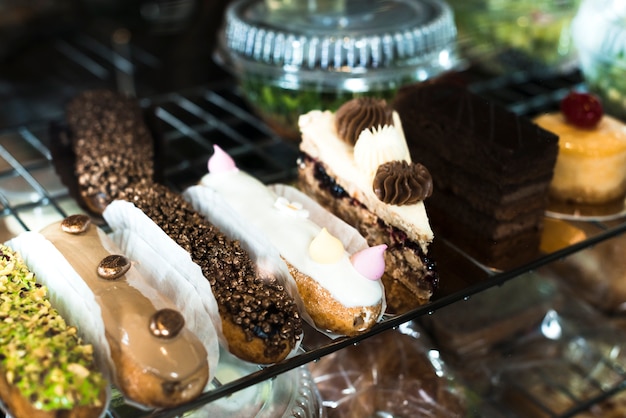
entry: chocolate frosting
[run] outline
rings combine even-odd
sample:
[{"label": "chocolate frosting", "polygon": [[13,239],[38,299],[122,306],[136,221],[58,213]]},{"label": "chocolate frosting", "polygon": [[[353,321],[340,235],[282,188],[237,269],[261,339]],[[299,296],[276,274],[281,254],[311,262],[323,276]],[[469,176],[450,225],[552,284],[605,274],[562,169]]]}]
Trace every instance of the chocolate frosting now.
[{"label": "chocolate frosting", "polygon": [[363,131],[370,128],[393,124],[393,114],[392,110],[384,99],[379,99],[367,97],[363,97],[353,99],[343,104],[337,111],[335,115],[335,125],[339,138],[351,145],[354,145]]},{"label": "chocolate frosting", "polygon": [[[541,176],[551,176],[558,149],[558,137],[534,124],[530,119],[520,116],[492,100],[488,100],[464,87],[449,83],[433,81],[408,85],[401,88],[393,101],[393,107],[399,114],[412,156],[420,158],[431,170],[436,182],[445,175],[436,173],[434,168],[422,153],[438,155],[442,161],[457,166],[462,158],[464,171],[478,175],[482,180],[504,187]],[[533,164],[533,169],[529,171],[528,166]]]},{"label": "chocolate frosting", "polygon": [[431,176],[426,167],[418,163],[409,163],[403,160],[397,160],[382,164],[378,168],[374,178],[373,185],[374,192],[380,200],[388,204],[399,205],[407,205],[414,204],[425,199],[432,194],[433,184]]}]

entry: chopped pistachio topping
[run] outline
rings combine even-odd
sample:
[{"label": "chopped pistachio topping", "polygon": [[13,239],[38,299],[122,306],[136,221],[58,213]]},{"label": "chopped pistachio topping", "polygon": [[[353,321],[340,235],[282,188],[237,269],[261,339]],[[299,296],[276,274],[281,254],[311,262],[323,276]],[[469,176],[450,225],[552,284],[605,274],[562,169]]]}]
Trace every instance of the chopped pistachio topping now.
[{"label": "chopped pistachio topping", "polygon": [[95,368],[93,357],[93,346],[81,342],[75,327],[68,326],[63,319],[51,305],[47,297],[47,288],[36,282],[34,277],[17,253],[0,243],[0,368],[9,383],[17,386],[23,396],[28,399],[35,408],[45,411],[60,409],[71,409],[79,405],[101,406],[100,396],[106,388],[106,380]]}]

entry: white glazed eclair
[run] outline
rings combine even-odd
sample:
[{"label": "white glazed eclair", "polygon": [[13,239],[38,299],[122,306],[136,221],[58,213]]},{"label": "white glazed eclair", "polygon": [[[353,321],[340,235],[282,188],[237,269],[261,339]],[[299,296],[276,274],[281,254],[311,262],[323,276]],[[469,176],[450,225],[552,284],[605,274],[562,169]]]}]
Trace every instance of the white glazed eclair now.
[{"label": "white glazed eclair", "polygon": [[204,216],[210,216],[211,208],[207,202],[218,198],[211,196],[210,190],[223,199],[249,224],[248,228],[260,229],[285,261],[296,282],[306,309],[317,327],[324,331],[344,335],[355,335],[372,327],[381,317],[385,309],[384,290],[380,278],[384,270],[383,246],[369,248],[364,238],[354,229],[324,209],[311,199],[294,188],[284,185],[267,186],[257,179],[234,166],[233,160],[217,146],[209,162],[209,173],[202,178],[201,185],[189,188],[184,194]]}]

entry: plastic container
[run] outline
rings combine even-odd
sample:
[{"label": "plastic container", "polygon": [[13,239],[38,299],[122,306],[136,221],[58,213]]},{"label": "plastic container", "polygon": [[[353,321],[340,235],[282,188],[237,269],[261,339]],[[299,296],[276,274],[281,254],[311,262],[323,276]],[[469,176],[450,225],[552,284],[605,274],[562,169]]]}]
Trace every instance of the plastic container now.
[{"label": "plastic container", "polygon": [[344,102],[358,95],[373,95],[390,99],[399,87],[407,83],[424,80],[459,66],[456,48],[456,30],[451,8],[442,0],[377,0],[373,1],[349,0],[328,3],[326,7],[319,1],[300,2],[271,0],[237,0],[229,5],[215,55],[216,61],[238,78],[244,96],[261,117],[283,137],[295,139],[299,138],[297,120],[300,115],[314,109],[335,110]]},{"label": "plastic container", "polygon": [[459,44],[463,55],[469,60],[490,73],[499,74],[521,70],[566,72],[575,68],[577,64],[577,56],[571,36],[571,22],[577,11],[580,0],[448,0],[454,10],[459,36]]},{"label": "plastic container", "polygon": [[324,357],[309,366],[330,418],[398,417],[440,418],[445,417],[484,417],[481,402],[472,391],[459,381],[423,330],[415,322],[407,322],[395,329],[386,331],[371,337],[354,346],[350,346]]},{"label": "plastic container", "polygon": [[[192,413],[185,415],[187,417],[235,418],[325,418],[326,414],[322,404],[322,400],[319,392],[307,367],[301,366],[259,383],[212,402]],[[225,384],[260,370],[258,365],[244,362],[222,351],[216,375],[221,384]]]},{"label": "plastic container", "polygon": [[626,121],[626,2],[622,0],[585,0],[574,20],[572,27],[574,42],[579,52],[581,70],[589,90],[597,94],[602,100],[605,112],[608,114]]}]

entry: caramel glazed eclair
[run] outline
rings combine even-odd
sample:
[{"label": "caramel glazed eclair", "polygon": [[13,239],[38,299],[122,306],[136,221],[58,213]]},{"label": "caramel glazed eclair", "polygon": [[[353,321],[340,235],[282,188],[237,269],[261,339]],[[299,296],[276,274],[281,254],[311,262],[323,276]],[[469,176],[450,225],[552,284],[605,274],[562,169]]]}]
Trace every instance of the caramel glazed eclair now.
[{"label": "caramel glazed eclair", "polygon": [[9,245],[21,253],[35,274],[40,277],[52,273],[64,279],[66,286],[58,306],[65,316],[73,319],[93,342],[97,360],[105,366],[114,384],[129,402],[140,407],[157,408],[174,407],[195,398],[206,387],[209,377],[208,349],[186,325],[184,316],[172,304],[149,285],[127,257],[123,256],[104,232],[91,223],[87,215],[75,215],[45,227],[41,232],[26,232],[9,241]]},{"label": "caramel glazed eclair", "polygon": [[98,417],[102,415],[108,402],[108,382],[96,366],[93,355],[93,345],[84,343],[78,335],[76,327],[69,325],[51,301],[50,294],[61,293],[59,287],[64,285],[63,277],[55,277],[50,288],[43,285],[41,280],[32,273],[18,253],[11,248],[0,244],[0,416],[2,410],[14,418],[52,418],[56,417],[77,418]]},{"label": "caramel glazed eclair", "polygon": [[[154,184],[150,187],[126,189],[118,198],[129,202],[139,209],[168,236],[190,255],[193,262],[200,266],[204,277],[208,280],[218,305],[223,335],[231,353],[246,361],[262,364],[270,364],[285,359],[298,345],[302,332],[302,321],[296,301],[277,277],[264,270],[253,261],[250,255],[242,246],[240,241],[231,239],[194,209],[181,195],[160,184]],[[125,222],[125,216],[107,215],[107,211],[121,206],[112,204],[105,211],[105,220],[114,230],[132,225],[120,225],[115,222]]]}]

